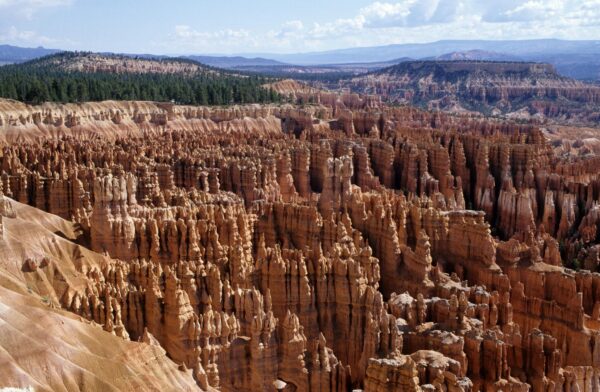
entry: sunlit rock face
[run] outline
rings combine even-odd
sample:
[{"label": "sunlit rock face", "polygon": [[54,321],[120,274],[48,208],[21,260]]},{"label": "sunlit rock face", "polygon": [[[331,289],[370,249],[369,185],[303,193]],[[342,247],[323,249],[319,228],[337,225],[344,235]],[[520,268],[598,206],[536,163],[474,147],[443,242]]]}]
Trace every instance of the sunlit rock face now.
[{"label": "sunlit rock face", "polygon": [[[5,144],[0,159],[2,193],[0,255],[0,303],[34,318],[45,312],[50,326],[66,317],[75,337],[92,333],[123,356],[107,351],[82,365],[91,376],[82,384],[66,384],[64,389],[102,388],[103,373],[131,361],[121,384],[144,389],[174,390],[273,391],[437,391],[567,391],[600,389],[600,275],[572,267],[598,268],[597,227],[600,220],[598,162],[584,154],[564,154],[568,144],[549,143],[540,128],[510,122],[424,112],[410,107],[390,108],[360,96],[332,96],[293,85],[280,85],[315,97],[313,105],[254,105],[224,108],[188,107],[140,102],[115,102],[33,106],[0,100],[0,134]],[[12,356],[10,372],[0,379],[18,387],[58,388],[58,378],[42,377],[27,365],[26,352],[4,338],[0,346]],[[73,339],[53,334],[52,353]],[[130,374],[145,374],[149,383],[141,386],[129,380]],[[39,363],[57,364],[55,359],[33,355]],[[74,377],[82,371],[71,365],[63,370]],[[105,359],[107,368],[93,365]],[[20,365],[27,376],[17,377]]]},{"label": "sunlit rock face", "polygon": [[[600,87],[593,83],[588,83],[562,76],[550,64],[508,61],[473,61],[456,59],[451,61],[437,60],[426,60],[404,61],[392,66],[366,74],[335,81],[327,85],[332,88],[344,88],[355,93],[371,94],[387,102],[417,105],[432,110],[440,110],[455,113],[479,113],[490,116],[505,116],[514,120],[539,121],[551,119],[569,123],[579,123],[598,124],[598,106],[600,102]],[[290,90],[289,84],[282,84],[280,88],[286,87]]]}]

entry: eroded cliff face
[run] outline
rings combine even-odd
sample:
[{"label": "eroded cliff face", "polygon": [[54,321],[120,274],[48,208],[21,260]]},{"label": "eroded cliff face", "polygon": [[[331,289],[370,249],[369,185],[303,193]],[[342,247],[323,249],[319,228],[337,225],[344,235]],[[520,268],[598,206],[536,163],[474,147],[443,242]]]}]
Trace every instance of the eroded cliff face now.
[{"label": "eroded cliff face", "polygon": [[567,123],[597,123],[599,118],[600,90],[599,86],[560,76],[550,64],[513,62],[464,61],[408,61],[368,74],[332,83],[330,87],[335,88],[344,87],[357,93],[381,95],[386,102],[415,104],[429,109],[460,113],[481,113],[485,115],[503,115],[515,119],[543,121],[547,119],[556,120]]},{"label": "eroded cliff face", "polygon": [[513,123],[428,113],[412,108],[370,108],[368,102],[337,97],[332,103],[309,106],[247,106],[227,108],[198,108],[135,102],[30,106],[6,101],[0,105],[1,131],[6,141],[1,159],[4,219],[12,215],[10,198],[74,221],[79,232],[67,236],[83,253],[71,264],[78,279],[56,277],[61,257],[44,261],[53,246],[27,258],[11,256],[23,282],[46,282],[30,286],[33,292],[51,296],[52,302],[123,340],[154,342],[202,388],[229,391],[284,390],[313,391],[388,391],[475,390],[549,391],[593,390],[600,387],[600,274],[563,268],[562,264],[586,259],[591,266],[600,259],[595,244],[598,219],[598,172],[586,156],[557,154],[565,148],[549,144],[539,128]]},{"label": "eroded cliff face", "polygon": [[[77,298],[77,294],[93,288],[82,271],[101,268],[106,263],[114,263],[108,257],[95,253],[74,243],[81,233],[77,225],[56,216],[17,202],[0,195],[0,345],[0,383],[2,387],[41,391],[55,391],[100,390],[111,391],[134,390],[195,391],[199,389],[191,370],[184,369],[169,358],[165,350],[148,334],[141,336],[141,342],[131,341],[122,325],[113,326],[111,335],[104,330],[112,328],[104,322],[98,324],[90,317],[83,318],[69,311],[61,304]],[[108,302],[99,319],[107,320],[106,313],[113,310]]]}]

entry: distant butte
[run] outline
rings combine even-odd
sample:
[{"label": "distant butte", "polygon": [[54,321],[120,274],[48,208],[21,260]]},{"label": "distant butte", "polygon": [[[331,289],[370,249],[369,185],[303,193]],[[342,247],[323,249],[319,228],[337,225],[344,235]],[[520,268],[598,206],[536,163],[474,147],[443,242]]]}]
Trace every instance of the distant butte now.
[{"label": "distant butte", "polygon": [[380,95],[385,102],[395,104],[410,104],[433,110],[440,110],[453,113],[490,115],[537,122],[554,121],[573,124],[597,124],[600,119],[600,86],[559,75],[551,64],[508,61],[472,61],[459,59],[454,61],[431,60],[427,61],[407,61],[363,75],[347,78],[327,84],[331,88],[344,88],[357,93]]}]

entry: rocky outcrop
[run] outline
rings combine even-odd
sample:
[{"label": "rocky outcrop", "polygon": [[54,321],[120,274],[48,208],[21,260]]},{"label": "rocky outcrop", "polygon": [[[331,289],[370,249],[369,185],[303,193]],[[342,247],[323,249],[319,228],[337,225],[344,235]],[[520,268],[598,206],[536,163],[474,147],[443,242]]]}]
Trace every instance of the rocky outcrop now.
[{"label": "rocky outcrop", "polygon": [[[600,189],[597,171],[584,155],[564,155],[564,146],[549,145],[538,127],[496,120],[424,112],[410,107],[364,107],[352,99],[339,96],[332,102],[303,107],[290,105],[207,108],[132,102],[29,106],[5,101],[1,115],[6,143],[0,161],[2,189],[6,197],[1,205],[3,271],[16,278],[25,295],[39,295],[120,342],[152,344],[202,389],[231,391],[278,390],[327,391],[457,390],[564,391],[597,387],[600,316],[600,276],[568,267],[598,268],[597,230]],[[35,241],[24,241],[13,231],[19,215],[38,222],[44,229],[29,228]],[[61,123],[38,121],[44,117],[63,118]]]},{"label": "rocky outcrop", "polygon": [[345,87],[355,92],[381,95],[387,102],[416,104],[430,109],[461,113],[477,112],[495,115],[503,114],[510,118],[539,121],[551,118],[567,122],[577,122],[594,123],[597,119],[597,112],[600,101],[600,90],[597,86],[561,76],[548,64],[519,62],[469,61],[465,60],[447,61],[408,61],[364,75],[345,79],[330,86],[334,88]]}]

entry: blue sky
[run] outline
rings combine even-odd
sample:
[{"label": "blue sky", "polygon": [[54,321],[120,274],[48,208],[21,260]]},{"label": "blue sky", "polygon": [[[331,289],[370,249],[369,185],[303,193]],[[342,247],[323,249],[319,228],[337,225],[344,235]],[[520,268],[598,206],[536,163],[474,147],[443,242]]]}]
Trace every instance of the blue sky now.
[{"label": "blue sky", "polygon": [[434,41],[442,39],[518,39],[535,38],[600,39],[600,0],[380,0],[219,0],[215,1],[197,0],[140,1],[122,0],[0,0],[0,43],[24,46],[42,46],[54,48],[155,54],[248,53],[274,52],[285,53],[315,51],[351,47]]}]

